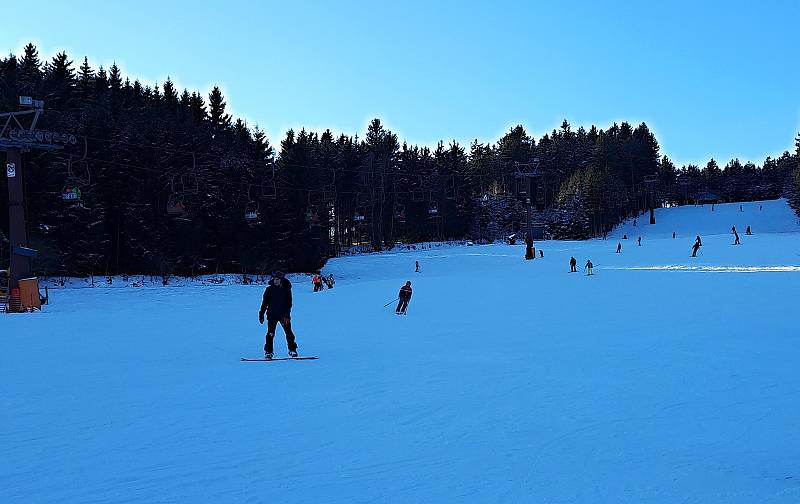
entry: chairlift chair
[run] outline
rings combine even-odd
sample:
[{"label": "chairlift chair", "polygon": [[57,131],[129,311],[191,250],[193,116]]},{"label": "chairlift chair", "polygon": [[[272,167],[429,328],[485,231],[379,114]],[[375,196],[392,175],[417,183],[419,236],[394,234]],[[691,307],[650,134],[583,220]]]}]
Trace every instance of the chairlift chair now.
[{"label": "chairlift chair", "polygon": [[306,221],[306,222],[312,226],[320,226],[321,224],[319,219],[319,215],[318,213],[311,210],[308,210],[305,217]]},{"label": "chairlift chair", "polygon": [[80,203],[82,194],[80,188],[75,184],[67,183],[64,187],[61,194],[63,201],[68,204],[76,204]]},{"label": "chairlift chair", "polygon": [[396,221],[401,223],[405,222],[406,218],[406,210],[404,205],[400,204],[396,204],[395,207],[394,212],[394,216]]},{"label": "chairlift chair", "polygon": [[252,202],[252,201],[247,204],[244,214],[245,221],[251,224],[257,223],[259,218],[259,207],[257,202]]},{"label": "chairlift chair", "polygon": [[178,196],[173,194],[169,198],[167,204],[167,214],[175,217],[184,215],[186,211],[186,207],[182,201]]},{"label": "chairlift chair", "polygon": [[88,184],[91,178],[91,174],[87,167],[87,178],[85,179],[75,176],[72,168],[73,160],[71,155],[66,164],[67,172],[67,179],[61,193],[61,197],[64,202],[71,205],[80,204],[82,197],[82,193],[79,182]]},{"label": "chairlift chair", "polygon": [[457,196],[457,192],[455,180],[455,176],[449,177],[445,186],[445,198],[449,200],[455,200]]}]

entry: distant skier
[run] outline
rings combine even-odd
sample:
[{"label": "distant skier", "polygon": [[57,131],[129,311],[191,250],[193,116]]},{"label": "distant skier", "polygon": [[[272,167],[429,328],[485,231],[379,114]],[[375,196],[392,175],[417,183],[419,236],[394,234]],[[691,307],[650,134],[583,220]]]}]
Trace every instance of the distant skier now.
[{"label": "distant skier", "polygon": [[741,204],[739,207],[741,213],[742,211],[743,213],[743,208]]},{"label": "distant skier", "polygon": [[334,277],[332,273],[330,273],[327,277],[323,277],[327,286],[328,289],[332,289],[335,285],[335,281]]},{"label": "distant skier", "polygon": [[280,323],[286,335],[289,357],[297,357],[297,346],[291,326],[291,315],[292,301],[291,284],[282,272],[274,272],[263,295],[262,302],[259,313],[259,322],[263,325],[265,312],[267,316],[267,331],[264,349],[266,359],[273,359],[273,341],[277,324]]},{"label": "distant skier", "polygon": [[676,237],[676,232],[673,232],[672,234],[672,238],[675,239]]},{"label": "distant skier", "polygon": [[751,228],[749,224],[746,228],[746,230],[745,234],[748,235],[752,235]]},{"label": "distant skier", "polygon": [[420,271],[420,265],[418,260],[416,261],[415,262],[415,272],[419,273]]},{"label": "distant skier", "polygon": [[733,231],[735,238],[735,239],[734,245],[740,245],[740,238],[737,231],[736,230],[734,225]]},{"label": "distant skier", "polygon": [[616,251],[617,254],[621,253],[622,247],[621,242],[618,242],[618,245]]},{"label": "distant skier", "polygon": [[316,292],[323,290],[323,288],[321,276],[319,273],[315,273],[312,277],[313,291]]},{"label": "distant skier", "polygon": [[625,240],[627,240],[628,239],[627,234],[624,234],[622,239]]},{"label": "distant skier", "polygon": [[763,205],[760,205],[759,208],[760,212],[763,208]]},{"label": "distant skier", "polygon": [[699,235],[698,235],[694,244],[692,247],[692,257],[696,257],[697,252],[702,245],[701,240]]},{"label": "distant skier", "polygon": [[540,259],[541,258],[543,258],[543,251],[540,247],[539,252]]},{"label": "distant skier", "polygon": [[638,246],[641,246],[641,238],[639,235],[638,240]]},{"label": "distant skier", "polygon": [[412,292],[411,281],[407,281],[405,285],[401,287],[398,295],[399,301],[396,310],[396,314],[401,315],[406,315],[406,311],[409,303],[412,296]]},{"label": "distant skier", "polygon": [[634,218],[633,222],[633,226],[636,227],[637,225],[637,219]]},{"label": "distant skier", "polygon": [[589,276],[593,275],[593,265],[591,261],[592,260],[587,260],[587,262],[584,269],[588,271],[587,276]]},{"label": "distant skier", "polygon": [[577,272],[577,271],[576,267],[577,263],[576,259],[573,257],[571,257],[569,262],[570,266],[570,272]]}]

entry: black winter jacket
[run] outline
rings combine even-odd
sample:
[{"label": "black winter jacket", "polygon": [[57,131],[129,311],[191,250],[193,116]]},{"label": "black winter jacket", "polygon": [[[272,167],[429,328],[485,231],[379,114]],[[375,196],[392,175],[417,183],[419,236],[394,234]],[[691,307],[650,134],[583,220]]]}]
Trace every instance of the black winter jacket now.
[{"label": "black winter jacket", "polygon": [[292,302],[291,283],[287,278],[282,278],[280,286],[275,286],[271,280],[263,295],[261,307],[259,312],[260,318],[266,312],[268,320],[277,320],[289,316],[292,308]]}]

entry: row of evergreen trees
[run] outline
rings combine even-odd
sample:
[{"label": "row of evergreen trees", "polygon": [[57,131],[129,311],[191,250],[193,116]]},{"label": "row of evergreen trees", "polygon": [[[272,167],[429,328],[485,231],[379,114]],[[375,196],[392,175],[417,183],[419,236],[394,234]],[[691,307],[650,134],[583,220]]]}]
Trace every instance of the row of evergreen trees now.
[{"label": "row of evergreen trees", "polygon": [[[192,275],[219,272],[265,272],[275,268],[299,271],[316,270],[328,258],[356,245],[374,250],[422,240],[443,239],[493,240],[512,232],[524,231],[524,211],[528,200],[537,208],[536,217],[554,236],[580,238],[603,234],[625,217],[668,202],[689,203],[713,193],[725,201],[793,196],[794,184],[800,184],[797,154],[766,160],[762,166],[732,160],[722,170],[713,159],[703,169],[690,165],[678,170],[666,156],[660,156],[659,145],[646,125],[615,124],[607,129],[572,129],[567,121],[537,141],[518,125],[493,144],[440,143],[434,148],[406,145],[375,118],[363,138],[304,131],[289,131],[275,150],[262,131],[228,115],[222,93],[216,86],[207,97],[176,88],[170,80],[154,87],[123,77],[118,67],[92,69],[85,58],[77,68],[64,52],[44,63],[31,43],[20,57],[0,58],[0,111],[16,110],[19,94],[44,99],[47,105],[38,128],[75,134],[79,144],[53,153],[27,153],[25,187],[31,245],[41,251],[35,267],[41,275],[71,275],[140,273]],[[0,204],[0,244],[7,233],[7,207]],[[531,193],[522,174],[534,175]],[[0,193],[8,194],[3,177]]]}]

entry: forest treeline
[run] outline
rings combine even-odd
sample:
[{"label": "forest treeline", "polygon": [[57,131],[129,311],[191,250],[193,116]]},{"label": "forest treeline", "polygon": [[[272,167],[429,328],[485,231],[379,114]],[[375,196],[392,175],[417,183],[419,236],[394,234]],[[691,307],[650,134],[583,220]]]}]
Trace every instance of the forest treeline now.
[{"label": "forest treeline", "polygon": [[[0,60],[0,111],[17,111],[20,94],[47,102],[38,128],[75,135],[78,141],[63,150],[25,154],[25,192],[30,245],[40,251],[34,267],[40,275],[65,275],[261,273],[277,268],[295,272],[319,269],[326,259],[356,247],[373,251],[420,241],[450,239],[493,240],[524,231],[527,200],[534,206],[534,223],[547,236],[557,238],[587,238],[609,232],[621,219],[667,204],[689,204],[706,200],[733,201],[787,197],[798,207],[800,135],[795,152],[767,159],[760,165],[732,160],[721,166],[713,159],[704,166],[676,166],[660,152],[658,141],[645,123],[573,129],[569,122],[536,140],[518,125],[493,143],[440,142],[434,148],[407,144],[375,118],[362,137],[302,130],[288,132],[273,145],[263,131],[231,116],[218,86],[207,95],[177,89],[170,79],[153,86],[127,78],[117,66],[92,68],[86,58],[76,64],[63,52],[44,62],[30,43],[19,57],[12,54]],[[0,179],[0,266],[8,265],[7,180]]]}]

